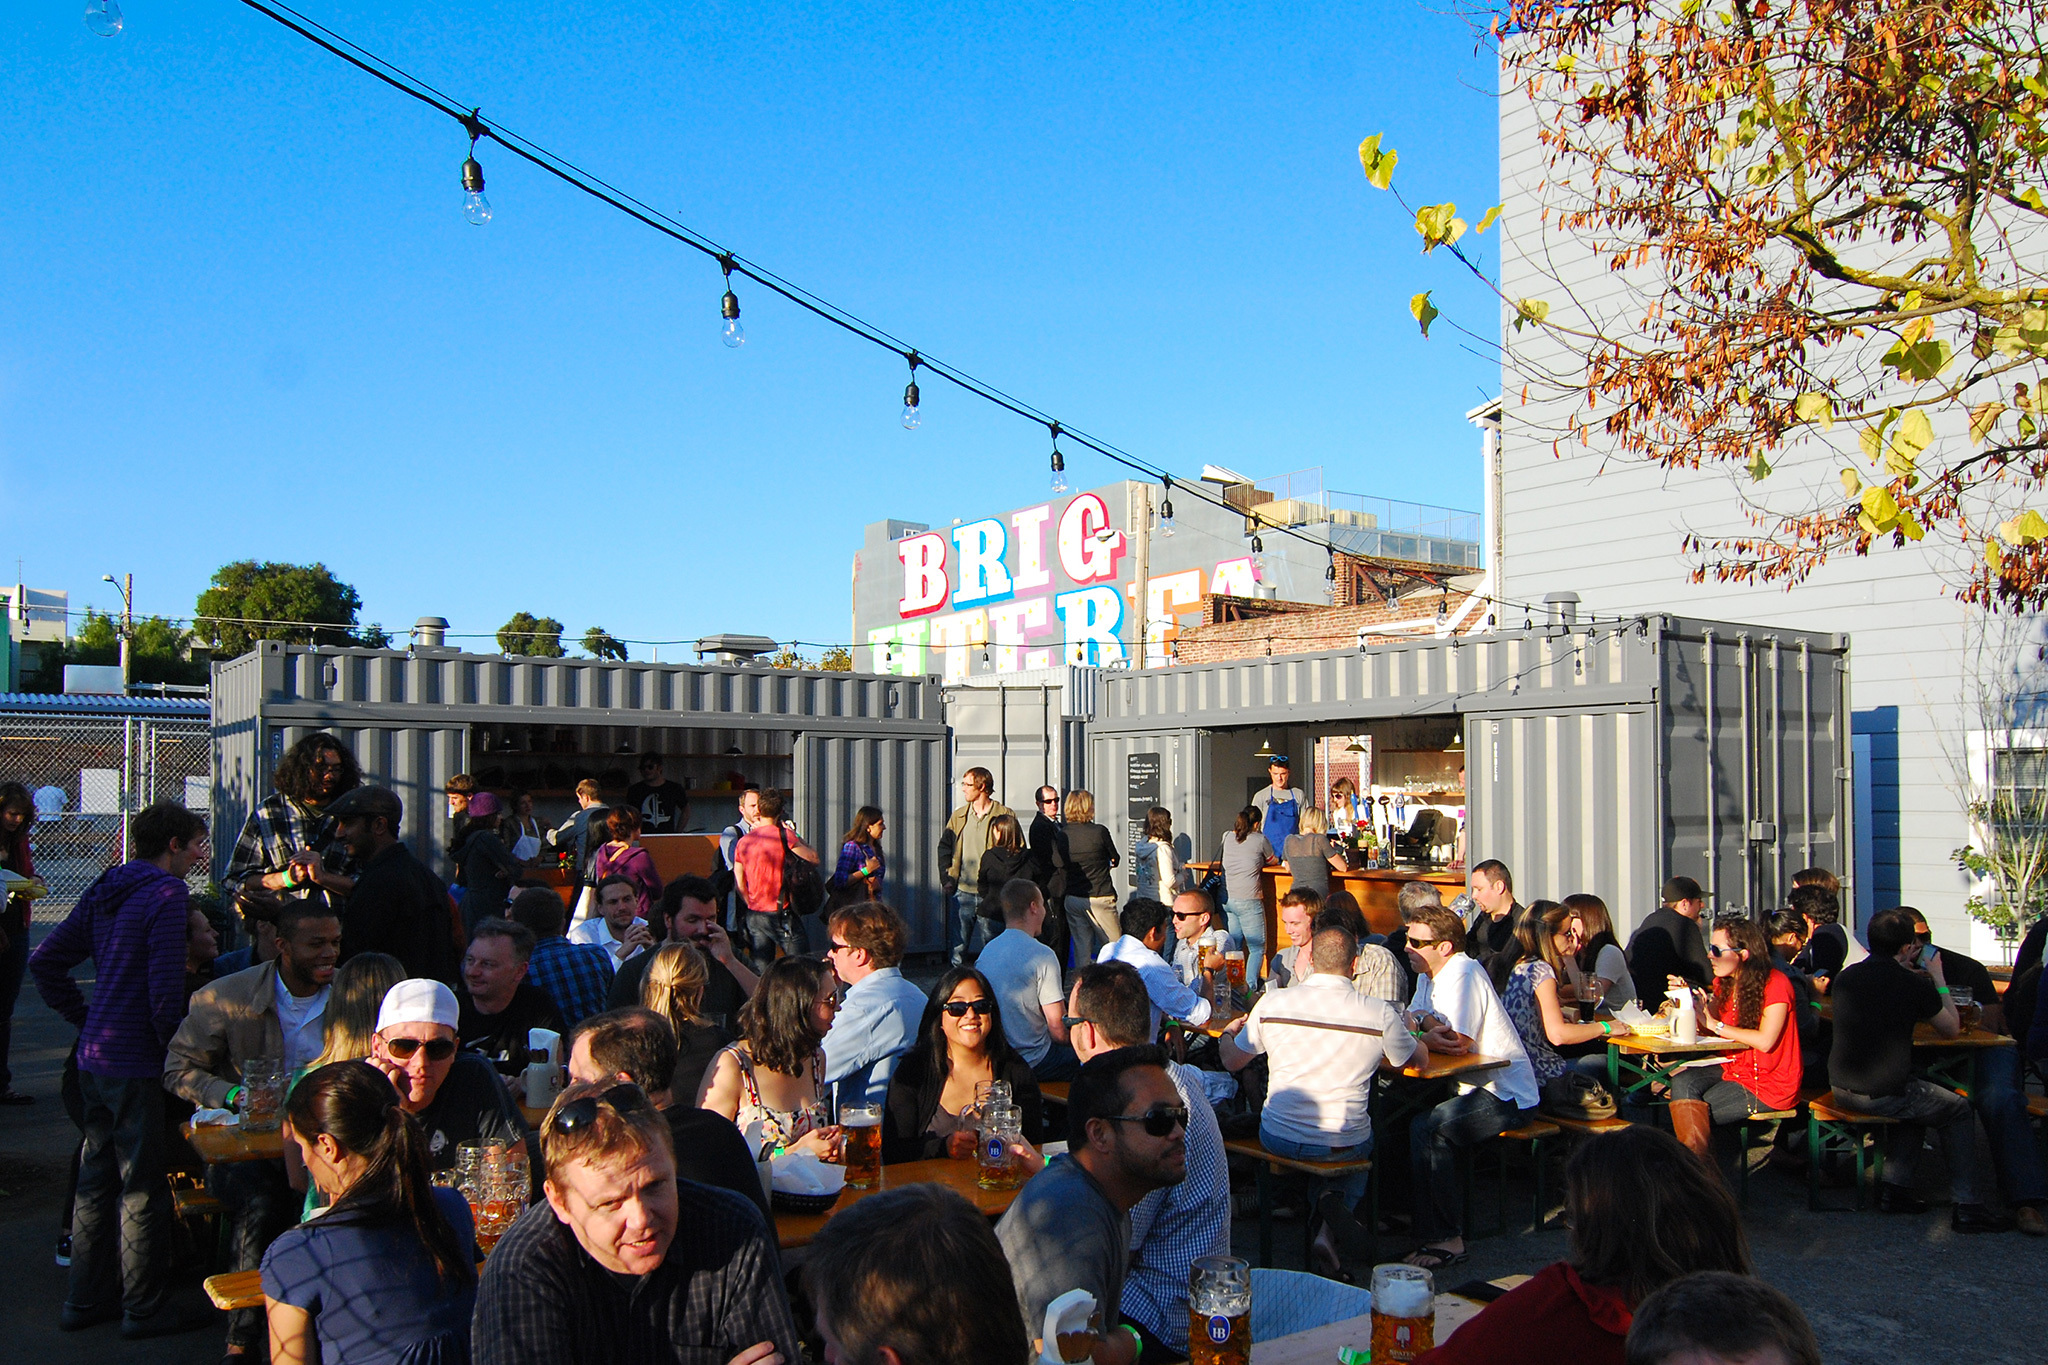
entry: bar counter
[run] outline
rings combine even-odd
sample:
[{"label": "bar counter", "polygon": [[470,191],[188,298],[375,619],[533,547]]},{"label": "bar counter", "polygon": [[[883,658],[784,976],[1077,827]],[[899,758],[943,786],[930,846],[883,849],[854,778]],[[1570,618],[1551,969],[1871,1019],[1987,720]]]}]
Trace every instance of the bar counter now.
[{"label": "bar counter", "polygon": [[[1402,927],[1397,905],[1400,887],[1409,881],[1424,881],[1443,887],[1446,902],[1465,888],[1466,876],[1462,867],[1455,865],[1439,869],[1416,866],[1330,872],[1330,889],[1347,891],[1358,901],[1373,932],[1384,935]],[[1282,896],[1292,888],[1293,878],[1284,864],[1272,864],[1264,869],[1261,880],[1266,919],[1266,940],[1269,952],[1291,945],[1278,921],[1277,907]],[[1216,862],[1192,862],[1188,866],[1203,878],[1220,867]]]}]

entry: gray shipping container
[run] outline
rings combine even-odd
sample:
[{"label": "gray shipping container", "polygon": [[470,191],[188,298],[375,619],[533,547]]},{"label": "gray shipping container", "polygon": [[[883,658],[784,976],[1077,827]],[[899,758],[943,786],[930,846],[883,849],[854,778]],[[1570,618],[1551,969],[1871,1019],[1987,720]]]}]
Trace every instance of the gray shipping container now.
[{"label": "gray shipping container", "polygon": [[[887,897],[909,920],[914,952],[941,947],[945,920],[934,850],[946,814],[947,744],[938,679],[777,670],[756,666],[655,664],[475,655],[438,647],[397,650],[315,648],[264,641],[249,653],[215,667],[212,687],[216,872],[224,868],[247,814],[268,794],[274,763],[290,744],[316,730],[331,731],[350,745],[368,780],[394,788],[405,804],[404,838],[445,876],[452,872],[444,852],[451,831],[442,788],[458,772],[525,774],[559,813],[573,808],[565,790],[594,766],[630,772],[638,752],[668,755],[670,776],[691,787],[693,774],[719,778],[722,770],[793,792],[797,827],[823,854],[828,875],[852,815],[864,803],[886,812]],[[733,794],[706,792],[692,797],[692,826],[717,829],[729,820]]]},{"label": "gray shipping container", "polygon": [[1467,857],[1507,862],[1521,901],[1588,891],[1605,899],[1623,932],[1656,906],[1662,879],[1680,873],[1700,880],[1717,911],[1756,911],[1777,906],[1799,868],[1825,865],[1850,884],[1854,850],[1847,637],[1649,616],[1617,623],[1572,621],[1460,638],[1373,645],[1360,650],[1101,675],[1089,765],[1106,823],[1129,801],[1165,804],[1200,858],[1209,858],[1245,795],[1238,786],[1264,784],[1253,744],[1296,754],[1295,785],[1318,790],[1305,758],[1314,735],[1346,732],[1346,725],[1408,717],[1455,718],[1466,751]]}]

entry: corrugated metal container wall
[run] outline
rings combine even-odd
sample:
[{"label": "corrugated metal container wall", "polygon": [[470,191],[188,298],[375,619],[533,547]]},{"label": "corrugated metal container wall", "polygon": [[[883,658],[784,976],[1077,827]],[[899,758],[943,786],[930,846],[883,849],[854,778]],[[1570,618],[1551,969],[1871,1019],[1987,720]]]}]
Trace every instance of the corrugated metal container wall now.
[{"label": "corrugated metal container wall", "polygon": [[1753,912],[1781,906],[1794,872],[1815,865],[1836,869],[1849,882],[1854,844],[1848,828],[1853,807],[1846,656],[1795,633],[1683,621],[1664,636],[1665,837],[1671,871],[1696,877],[1707,892],[1712,910]]},{"label": "corrugated metal container wall", "polygon": [[883,843],[887,859],[883,898],[903,914],[911,929],[911,952],[945,949],[945,906],[936,859],[937,838],[951,806],[946,772],[947,747],[943,738],[866,738],[804,735],[797,742],[795,761],[798,823],[827,860],[826,874],[858,807],[873,804],[882,810],[887,828]]},{"label": "corrugated metal container wall", "polygon": [[[1172,812],[1176,847],[1183,861],[1216,856],[1213,844],[1218,823],[1210,790],[1210,733],[1190,729],[1146,734],[1097,735],[1092,741],[1090,764],[1094,773],[1097,820],[1111,830],[1123,861],[1113,874],[1120,895],[1131,895],[1133,866],[1131,848],[1145,809],[1155,803],[1151,797],[1132,799],[1132,756],[1138,756],[1141,772],[1156,771],[1158,780],[1157,803]],[[1146,757],[1156,758],[1156,768]]]},{"label": "corrugated metal container wall", "polygon": [[804,832],[831,856],[856,807],[876,803],[887,811],[891,882],[923,919],[938,895],[937,872],[929,866],[944,819],[928,810],[945,800],[945,739],[938,680],[741,667],[598,662],[580,659],[511,659],[445,650],[315,649],[266,641],[249,653],[215,668],[213,691],[217,804],[216,867],[223,867],[247,813],[267,795],[274,760],[290,743],[319,728],[345,737],[371,780],[394,786],[406,804],[406,838],[445,874],[449,825],[441,792],[448,778],[482,759],[472,748],[473,726],[567,726],[602,732],[607,753],[659,752],[721,755],[731,743],[750,756],[790,755],[793,789]]},{"label": "corrugated metal container wall", "polygon": [[956,775],[976,766],[987,768],[995,779],[994,798],[1016,810],[1031,813],[1035,789],[1048,784],[1065,791],[1088,786],[1087,717],[1092,710],[1095,670],[1077,668],[1064,671],[1078,676],[1076,683],[1005,682],[1002,686],[978,685],[948,687],[944,698],[945,716],[952,743],[952,773]]},{"label": "corrugated metal container wall", "polygon": [[1621,709],[1472,715],[1466,718],[1468,861],[1499,859],[1510,867],[1517,897],[1522,903],[1586,892],[1602,897],[1620,925],[1629,925],[1655,907],[1661,864],[1657,801],[1657,716],[1652,706]]}]

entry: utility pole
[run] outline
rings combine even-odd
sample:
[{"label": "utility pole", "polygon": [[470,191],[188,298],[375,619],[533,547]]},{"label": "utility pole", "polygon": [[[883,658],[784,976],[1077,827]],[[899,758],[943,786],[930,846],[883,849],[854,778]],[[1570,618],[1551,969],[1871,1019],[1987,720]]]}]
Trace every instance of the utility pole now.
[{"label": "utility pole", "polygon": [[111,575],[103,575],[103,581],[117,586],[121,592],[124,606],[119,637],[119,655],[124,695],[132,691],[131,641],[133,628],[132,613],[132,574],[124,574],[119,582]]},{"label": "utility pole", "polygon": [[1133,543],[1135,567],[1134,593],[1135,597],[1136,643],[1135,655],[1130,666],[1135,669],[1146,668],[1149,630],[1148,614],[1150,537],[1152,509],[1150,485],[1133,485],[1130,490],[1129,509],[1130,537]]}]

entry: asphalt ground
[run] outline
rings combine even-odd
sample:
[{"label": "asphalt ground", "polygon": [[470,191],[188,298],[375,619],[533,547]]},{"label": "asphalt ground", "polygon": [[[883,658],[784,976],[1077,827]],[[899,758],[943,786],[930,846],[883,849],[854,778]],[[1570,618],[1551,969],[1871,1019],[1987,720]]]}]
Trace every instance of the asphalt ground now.
[{"label": "asphalt ground", "polygon": [[[1946,1207],[1919,1216],[1808,1212],[1804,1185],[1770,1169],[1751,1176],[1747,1227],[1758,1272],[1803,1307],[1833,1365],[1894,1365],[1959,1357],[1984,1365],[2048,1361],[2048,1239],[2006,1234],[1959,1237],[1950,1231]],[[33,1106],[0,1109],[0,1299],[1,1358],[50,1365],[183,1365],[220,1361],[226,1324],[168,1339],[127,1343],[110,1324],[71,1334],[56,1329],[67,1275],[52,1260],[69,1164],[78,1137],[58,1101],[58,1081],[73,1034],[27,984],[16,1013],[13,1052],[16,1087],[38,1097]],[[1475,1239],[1468,1262],[1439,1273],[1439,1287],[1535,1270],[1566,1255],[1566,1234],[1555,1230]],[[1301,1268],[1302,1227],[1290,1219],[1275,1227],[1276,1263]],[[1238,1255],[1256,1255],[1257,1221],[1249,1216],[1234,1224],[1233,1245]],[[1945,1199],[1940,1160],[1933,1152],[1922,1162],[1925,1196]],[[203,1267],[191,1257],[181,1270],[180,1292],[198,1300]],[[1526,1224],[1530,1187],[1518,1181],[1510,1190],[1509,1218]],[[1378,1256],[1395,1260],[1409,1244],[1390,1234],[1380,1239]],[[1482,1220],[1493,1214],[1492,1186],[1482,1183],[1476,1201]],[[1844,1190],[1825,1193],[1845,1202]]]}]

